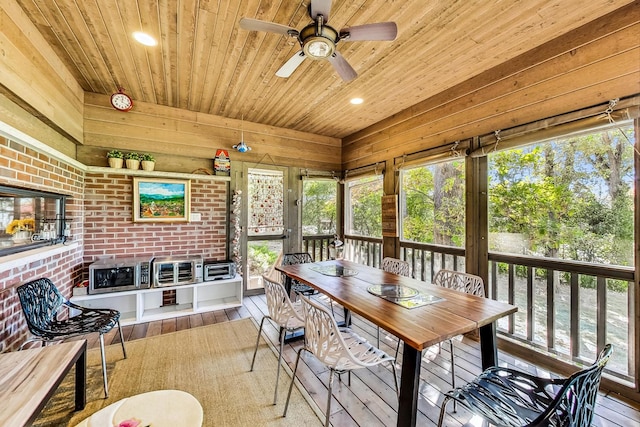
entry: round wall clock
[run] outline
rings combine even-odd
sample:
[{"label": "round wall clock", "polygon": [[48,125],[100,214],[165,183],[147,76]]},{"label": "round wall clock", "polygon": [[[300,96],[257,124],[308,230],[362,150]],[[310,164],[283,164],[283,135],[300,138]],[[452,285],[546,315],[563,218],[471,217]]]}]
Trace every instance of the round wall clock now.
[{"label": "round wall clock", "polygon": [[133,105],[133,101],[128,95],[123,92],[123,89],[119,89],[119,91],[111,95],[111,105],[116,109],[120,111],[128,111],[132,109]]}]

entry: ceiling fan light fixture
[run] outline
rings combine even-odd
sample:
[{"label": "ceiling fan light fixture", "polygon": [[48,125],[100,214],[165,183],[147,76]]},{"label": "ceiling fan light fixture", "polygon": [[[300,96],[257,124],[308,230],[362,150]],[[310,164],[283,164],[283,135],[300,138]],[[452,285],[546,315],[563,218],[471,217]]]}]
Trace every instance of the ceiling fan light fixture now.
[{"label": "ceiling fan light fixture", "polygon": [[339,35],[337,31],[331,27],[326,25],[320,26],[310,24],[300,32],[300,39],[303,51],[305,55],[312,59],[322,60],[331,57],[335,51],[336,44],[339,39]]},{"label": "ceiling fan light fixture", "polygon": [[325,59],[332,55],[335,49],[335,45],[322,37],[318,37],[306,42],[304,50],[306,54],[313,58]]}]

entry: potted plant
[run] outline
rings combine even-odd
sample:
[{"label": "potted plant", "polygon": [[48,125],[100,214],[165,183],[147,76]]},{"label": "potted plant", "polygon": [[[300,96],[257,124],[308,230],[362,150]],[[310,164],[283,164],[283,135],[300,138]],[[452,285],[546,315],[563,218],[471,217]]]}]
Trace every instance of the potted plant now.
[{"label": "potted plant", "polygon": [[107,155],[109,166],[113,168],[122,168],[123,164],[123,157],[124,157],[122,152],[114,149],[108,152]]},{"label": "potted plant", "polygon": [[140,166],[140,154],[136,152],[130,152],[125,154],[126,167],[129,169],[137,170]]},{"label": "potted plant", "polygon": [[154,156],[148,153],[145,153],[141,155],[141,161],[142,169],[146,171],[153,171],[154,169],[155,164],[155,160]]}]

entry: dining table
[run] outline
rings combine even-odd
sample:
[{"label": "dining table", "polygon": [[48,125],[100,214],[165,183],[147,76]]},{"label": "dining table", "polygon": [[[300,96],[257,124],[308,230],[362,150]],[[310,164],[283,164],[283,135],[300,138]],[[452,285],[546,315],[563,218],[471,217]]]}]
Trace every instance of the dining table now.
[{"label": "dining table", "polygon": [[362,317],[399,338],[404,343],[402,357],[397,426],[416,426],[422,351],[441,342],[459,335],[479,330],[482,369],[497,365],[496,320],[517,312],[517,307],[506,303],[434,285],[423,281],[386,272],[380,269],[342,259],[318,262],[275,267],[290,278],[308,285],[340,304],[347,310]]}]

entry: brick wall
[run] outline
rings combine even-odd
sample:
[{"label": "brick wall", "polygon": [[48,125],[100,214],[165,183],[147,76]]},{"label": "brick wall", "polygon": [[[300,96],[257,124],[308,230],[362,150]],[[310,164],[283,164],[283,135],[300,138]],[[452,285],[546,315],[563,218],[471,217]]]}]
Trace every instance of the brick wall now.
[{"label": "brick wall", "polygon": [[71,218],[72,241],[78,242],[79,246],[15,267],[0,268],[0,351],[15,350],[29,336],[15,288],[21,284],[39,277],[50,277],[65,296],[70,298],[72,286],[87,278],[87,266],[100,256],[138,256],[202,255],[207,259],[226,260],[227,249],[228,182],[204,178],[191,180],[191,212],[201,213],[201,221],[186,223],[134,223],[132,219],[132,177],[115,171],[107,174],[86,173],[81,165],[65,162],[12,141],[0,137],[0,184],[47,191],[71,196],[67,201],[67,217]]},{"label": "brick wall", "polygon": [[[83,201],[84,171],[72,162],[64,162],[15,142],[0,137],[0,184],[52,192],[71,196],[67,200],[67,217],[71,218],[72,240],[82,243],[83,227]],[[54,255],[44,254],[40,259],[21,265],[0,269],[0,351],[17,349],[27,336],[27,330],[15,289],[19,285],[30,280],[41,277],[50,277],[65,296],[69,296],[74,285],[80,281],[82,274],[82,245]]]},{"label": "brick wall", "polygon": [[206,259],[224,260],[227,256],[227,209],[228,183],[224,181],[214,181],[206,179],[191,179],[191,212],[201,213],[201,221],[193,221],[188,223],[144,222],[133,222],[132,194],[133,177],[115,172],[107,174],[87,174],[85,182],[85,249],[84,258],[86,266],[100,257],[121,256],[147,256],[202,255]]}]

